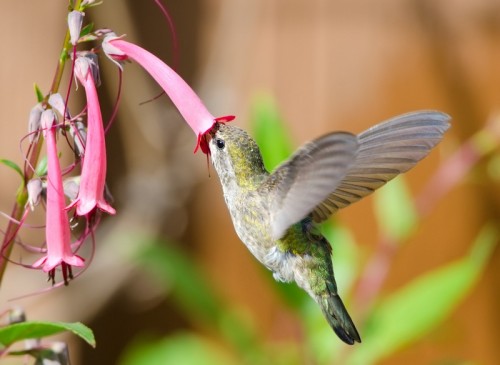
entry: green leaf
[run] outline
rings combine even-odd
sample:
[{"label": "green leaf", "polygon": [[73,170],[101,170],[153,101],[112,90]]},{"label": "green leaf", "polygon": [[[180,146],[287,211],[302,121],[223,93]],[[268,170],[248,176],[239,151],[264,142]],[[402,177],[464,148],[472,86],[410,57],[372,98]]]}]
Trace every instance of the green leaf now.
[{"label": "green leaf", "polygon": [[0,159],[0,163],[2,163],[7,166],[11,168],[19,174],[22,180],[23,179],[24,181],[24,176],[23,172],[19,166],[14,162],[6,159]]},{"label": "green leaf", "polygon": [[180,251],[176,249],[170,244],[163,244],[159,242],[156,244],[149,244],[143,245],[145,248],[139,252],[137,258],[140,265],[147,271],[151,272],[156,279],[175,292],[175,296],[180,303],[181,307],[188,310],[191,315],[195,315],[210,323],[219,318],[221,314],[221,303],[219,299],[215,297],[196,266],[187,259]]},{"label": "green leaf", "polygon": [[7,347],[18,341],[29,339],[36,339],[52,335],[66,331],[70,331],[81,338],[94,348],[96,344],[95,339],[91,329],[79,322],[72,323],[54,322],[44,322],[33,321],[29,322],[21,322],[13,324],[0,328],[0,346]]},{"label": "green leaf", "polygon": [[135,253],[135,259],[144,270],[151,273],[153,277],[165,286],[167,292],[172,294],[174,299],[178,302],[179,309],[184,310],[189,318],[195,318],[212,328],[220,329],[221,334],[245,356],[258,359],[261,355],[260,345],[252,327],[225,306],[223,301],[215,294],[196,265],[192,262],[179,250],[172,245],[164,242],[158,242],[154,240],[142,239],[141,248]]},{"label": "green leaf", "polygon": [[87,35],[92,32],[94,24],[92,23],[90,23],[88,24],[82,28],[80,33],[80,37],[83,37]]},{"label": "green leaf", "polygon": [[269,170],[273,170],[276,166],[291,155],[293,151],[293,147],[287,132],[287,130],[281,119],[277,108],[272,98],[267,95],[258,95],[252,105],[251,116],[251,127],[256,141],[260,148],[265,165]]},{"label": "green leaf", "polygon": [[40,176],[38,177],[45,176],[47,173],[47,156],[43,156],[43,157],[39,159],[39,161],[35,170],[35,176]]},{"label": "green leaf", "polygon": [[375,194],[374,199],[376,214],[380,228],[385,235],[396,242],[400,242],[408,237],[414,230],[418,222],[418,216],[411,196],[403,176],[399,176]]},{"label": "green leaf", "polygon": [[230,360],[229,356],[219,349],[212,343],[199,336],[185,333],[160,340],[156,340],[148,338],[144,338],[131,345],[123,356],[119,364],[124,365],[164,364],[206,365],[233,364],[236,362]]},{"label": "green leaf", "polygon": [[479,279],[486,263],[492,252],[499,235],[494,225],[487,225],[481,231],[471,249],[470,254],[462,259],[426,273],[409,283],[401,289],[382,300],[369,318],[363,331],[363,344],[357,348],[350,360],[349,364],[361,364],[365,365],[375,363],[401,348],[422,338],[434,329],[447,318],[458,305],[470,292]]},{"label": "green leaf", "polygon": [[41,91],[39,87],[35,82],[34,85],[34,89],[37,100],[37,102],[42,102],[44,99],[44,95],[42,91]]}]

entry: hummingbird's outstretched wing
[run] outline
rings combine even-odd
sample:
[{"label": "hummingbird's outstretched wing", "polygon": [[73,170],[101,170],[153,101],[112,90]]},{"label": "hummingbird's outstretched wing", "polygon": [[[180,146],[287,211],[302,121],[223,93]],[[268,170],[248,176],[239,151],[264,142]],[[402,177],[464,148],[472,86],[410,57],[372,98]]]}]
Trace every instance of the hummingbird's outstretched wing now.
[{"label": "hummingbird's outstretched wing", "polygon": [[419,111],[398,116],[381,123],[359,134],[357,138],[359,146],[355,160],[349,167],[340,184],[335,183],[336,189],[320,204],[312,211],[313,221],[318,222],[323,221],[338,210],[351,204],[368,195],[398,175],[410,169],[420,160],[427,156],[431,149],[435,147],[441,140],[445,131],[449,128],[450,117],[446,114],[434,111]]},{"label": "hummingbird's outstretched wing", "polygon": [[270,204],[272,235],[274,239],[280,239],[288,228],[305,217],[321,202],[328,198],[330,193],[335,190],[346,174],[350,166],[355,160],[358,148],[358,141],[356,136],[345,132],[338,132],[326,135],[304,145],[293,154],[290,159],[277,167],[275,171],[265,179],[259,189],[259,193],[268,196]]}]

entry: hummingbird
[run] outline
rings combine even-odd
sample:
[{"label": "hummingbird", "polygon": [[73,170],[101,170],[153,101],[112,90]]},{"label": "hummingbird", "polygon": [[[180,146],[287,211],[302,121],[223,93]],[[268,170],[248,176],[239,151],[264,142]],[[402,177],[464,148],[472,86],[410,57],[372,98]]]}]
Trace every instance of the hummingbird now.
[{"label": "hummingbird", "polygon": [[449,115],[435,111],[419,111],[398,116],[374,126],[358,135],[345,132],[329,133],[303,145],[287,160],[282,163],[271,173],[265,168],[258,144],[245,130],[218,121],[210,131],[208,144],[212,162],[221,182],[224,197],[237,235],[259,262],[271,271],[275,280],[283,282],[294,282],[307,293],[319,306],[330,326],[340,339],[350,345],[361,342],[360,336],[339,295],[333,269],[331,245],[319,231],[317,224],[325,220],[340,209],[344,208],[370,194],[396,176],[410,169],[423,158],[442,140],[444,132],[449,128]]}]

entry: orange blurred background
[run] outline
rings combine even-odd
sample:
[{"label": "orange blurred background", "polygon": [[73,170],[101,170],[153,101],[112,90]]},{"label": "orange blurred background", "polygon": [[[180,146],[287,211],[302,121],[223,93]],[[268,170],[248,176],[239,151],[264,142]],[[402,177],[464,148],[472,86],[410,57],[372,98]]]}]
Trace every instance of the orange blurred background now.
[{"label": "orange blurred background", "polygon": [[[187,0],[166,2],[176,27],[179,49],[178,72],[194,87],[214,115],[236,114],[236,125],[248,127],[250,107],[258,94],[265,93],[274,97],[296,146],[331,130],[345,130],[357,133],[391,116],[418,109],[438,109],[452,115],[452,127],[441,146],[406,177],[414,194],[419,193],[440,162],[497,114],[500,103],[500,3],[495,0],[380,0],[375,2],[356,0]],[[147,328],[164,334],[189,328],[210,335],[206,328],[198,328],[169,301],[161,298],[139,271],[125,258],[134,248],[133,235],[157,235],[174,239],[199,265],[204,274],[230,306],[257,319],[253,324],[259,334],[269,342],[303,341],[296,315],[285,309],[278,296],[270,288],[266,274],[235,236],[214,169],[208,174],[204,155],[191,153],[196,140],[165,97],[142,106],[138,104],[157,95],[160,90],[138,66],[126,64],[121,110],[108,138],[109,180],[118,214],[106,219],[99,232],[96,257],[86,274],[62,290],[13,302],[8,299],[47,287],[43,274],[10,265],[0,295],[1,306],[22,305],[30,319],[82,321],[95,330],[99,346],[94,351],[75,341],[71,346],[74,364],[114,364],[121,350],[135,334]],[[61,2],[26,2],[4,0],[0,26],[0,39],[4,49],[0,64],[0,124],[0,157],[20,161],[19,139],[25,135],[29,111],[36,101],[31,87],[35,81],[44,91],[49,88],[66,27],[66,6]],[[415,237],[398,251],[382,291],[387,294],[422,273],[465,255],[484,221],[499,222],[500,195],[498,174],[491,173],[491,164],[482,160],[469,175],[440,201],[424,221]],[[416,345],[403,349],[382,364],[438,364],[450,359],[463,359],[475,364],[496,364],[500,356],[499,280],[500,255],[496,250],[480,283],[445,323]],[[108,27],[159,55],[168,63],[175,63],[170,31],[152,1],[109,0],[86,13],[97,27]],[[354,234],[357,242],[370,252],[378,240],[378,233],[370,196],[337,216]],[[101,58],[103,112],[109,116],[117,89],[117,71]],[[0,192],[0,210],[10,212],[19,178],[5,167],[0,172],[3,188]],[[14,257],[30,263],[31,257],[18,251]]]}]

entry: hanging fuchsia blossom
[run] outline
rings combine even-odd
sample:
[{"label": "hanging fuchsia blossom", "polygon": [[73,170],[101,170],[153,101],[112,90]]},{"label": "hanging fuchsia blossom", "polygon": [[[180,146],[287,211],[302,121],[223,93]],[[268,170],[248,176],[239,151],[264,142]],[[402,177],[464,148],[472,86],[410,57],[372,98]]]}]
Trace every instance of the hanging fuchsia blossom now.
[{"label": "hanging fuchsia blossom", "polygon": [[121,67],[120,62],[124,61],[130,58],[142,66],[155,80],[163,89],[170,98],[182,116],[196,134],[198,139],[198,143],[196,151],[199,145],[204,153],[209,153],[209,149],[204,138],[205,134],[210,131],[216,122],[227,122],[233,120],[235,116],[227,116],[216,118],[208,111],[200,99],[184,80],[168,66],[156,56],[136,45],[117,37],[114,33],[110,33],[104,38],[103,45],[103,49],[107,56]]},{"label": "hanging fuchsia blossom", "polygon": [[92,58],[86,57],[79,57],[75,62],[75,75],[83,86],[85,90],[87,101],[87,132],[85,149],[81,174],[79,193],[76,199],[68,208],[69,209],[76,205],[76,214],[80,216],[85,216],[89,214],[97,207],[97,208],[110,214],[115,214],[115,209],[110,206],[106,201],[104,197],[106,170],[106,153],[104,131],[101,112],[96,87],[96,80],[98,80],[96,64]]},{"label": "hanging fuchsia blossom", "polygon": [[69,222],[65,206],[65,198],[63,188],[61,170],[58,158],[58,153],[56,143],[56,127],[54,123],[56,117],[52,110],[46,110],[42,113],[41,120],[41,126],[44,131],[47,149],[47,181],[46,204],[46,237],[47,255],[36,261],[32,266],[35,268],[42,267],[43,271],[49,273],[49,277],[54,281],[55,269],[60,264],[64,281],[66,284],[68,279],[72,277],[71,270],[71,266],[84,266],[84,262],[82,258],[74,254],[71,249],[71,236]]}]

